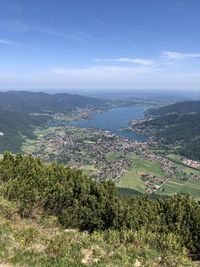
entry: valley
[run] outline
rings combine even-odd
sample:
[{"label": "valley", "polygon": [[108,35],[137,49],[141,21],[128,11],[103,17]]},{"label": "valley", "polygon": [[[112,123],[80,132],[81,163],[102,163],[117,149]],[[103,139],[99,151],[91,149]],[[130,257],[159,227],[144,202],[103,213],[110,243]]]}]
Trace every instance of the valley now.
[{"label": "valley", "polygon": [[[84,128],[85,124],[90,123],[97,123],[92,120],[81,120],[82,128],[80,125],[79,120],[70,122],[58,119],[56,122],[55,117],[52,126],[43,129],[39,128],[34,131],[35,139],[26,139],[22,147],[22,153],[35,156],[42,158],[47,162],[56,161],[69,167],[79,169],[96,181],[113,180],[119,188],[135,190],[141,193],[145,193],[161,195],[165,195],[184,194],[189,193],[199,200],[199,193],[200,170],[191,166],[187,166],[179,155],[172,149],[160,149],[160,144],[147,139],[146,141],[138,135],[138,141],[135,136],[124,137],[126,136],[116,134],[111,131],[99,128]],[[104,112],[103,118],[105,119],[107,114],[110,116],[109,112]]]},{"label": "valley", "polygon": [[[84,174],[97,181],[113,180],[120,190],[129,190],[133,193],[144,193],[160,195],[169,195],[190,193],[199,200],[199,190],[200,172],[198,162],[192,161],[188,158],[180,155],[179,151],[182,143],[171,144],[168,137],[159,140],[154,137],[161,133],[155,129],[166,129],[161,127],[169,119],[145,117],[148,113],[152,113],[159,109],[159,105],[166,105],[170,102],[169,98],[162,97],[153,99],[148,103],[147,98],[135,97],[100,100],[90,97],[72,96],[68,94],[58,94],[51,97],[47,94],[18,92],[4,93],[8,110],[4,110],[4,105],[0,113],[1,139],[0,146],[1,152],[8,150],[16,153],[21,151],[23,154],[41,158],[47,163],[54,161],[69,167],[82,170]],[[71,111],[63,108],[70,102],[73,107]],[[186,115],[181,115],[184,123],[188,122]],[[147,127],[146,125],[151,125],[155,120],[157,127]],[[10,94],[17,96],[15,102],[10,98]],[[20,104],[23,99],[24,107],[23,112]],[[186,135],[190,133],[192,127],[188,127]],[[174,114],[170,115],[164,113],[164,116],[180,116]],[[166,106],[160,110],[171,110]],[[192,108],[199,108],[196,103]],[[178,104],[178,108],[183,111],[180,104]],[[63,100],[64,106],[59,107]],[[34,100],[41,98],[39,102]],[[163,140],[169,140],[168,144]]]}]

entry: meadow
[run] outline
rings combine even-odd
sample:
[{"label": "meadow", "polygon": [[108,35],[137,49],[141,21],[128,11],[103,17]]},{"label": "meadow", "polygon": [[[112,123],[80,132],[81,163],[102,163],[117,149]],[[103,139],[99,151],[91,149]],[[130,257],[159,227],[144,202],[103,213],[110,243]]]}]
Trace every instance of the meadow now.
[{"label": "meadow", "polygon": [[200,180],[192,180],[184,181],[176,179],[171,179],[162,186],[160,190],[157,191],[158,194],[165,195],[183,194],[187,194],[190,193],[194,198],[200,200]]},{"label": "meadow", "polygon": [[160,177],[166,174],[162,171],[159,163],[155,163],[149,160],[144,160],[142,159],[138,156],[134,156],[133,158],[132,156],[133,162],[133,166],[127,171],[125,173],[120,179],[118,183],[117,182],[117,187],[122,188],[127,188],[134,189],[142,193],[146,192],[145,191],[145,186],[144,182],[141,178],[141,173],[150,173],[153,175]]}]

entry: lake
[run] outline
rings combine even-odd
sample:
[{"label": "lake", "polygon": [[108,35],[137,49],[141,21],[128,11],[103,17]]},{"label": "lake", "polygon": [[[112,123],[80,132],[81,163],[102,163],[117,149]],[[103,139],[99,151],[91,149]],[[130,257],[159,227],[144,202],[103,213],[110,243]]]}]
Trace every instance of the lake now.
[{"label": "lake", "polygon": [[[134,106],[132,107],[126,107],[114,108],[109,110],[102,113],[95,113],[93,114],[93,118],[90,120],[85,120],[73,121],[64,123],[65,125],[78,126],[84,128],[98,128],[107,130],[111,131],[116,134],[127,138],[136,140],[141,141],[146,141],[147,137],[131,131],[121,131],[118,129],[130,126],[128,124],[130,120],[135,119],[140,119],[144,118],[144,110],[148,107],[138,106]],[[63,121],[62,124],[63,126]]]}]

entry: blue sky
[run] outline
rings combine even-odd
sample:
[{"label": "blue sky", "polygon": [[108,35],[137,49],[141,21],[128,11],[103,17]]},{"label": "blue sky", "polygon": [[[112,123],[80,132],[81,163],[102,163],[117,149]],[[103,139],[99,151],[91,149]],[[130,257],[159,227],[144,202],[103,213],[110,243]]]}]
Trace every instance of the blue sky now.
[{"label": "blue sky", "polygon": [[191,89],[200,90],[200,0],[195,0],[0,0],[0,88],[5,89],[64,88],[107,89]]}]

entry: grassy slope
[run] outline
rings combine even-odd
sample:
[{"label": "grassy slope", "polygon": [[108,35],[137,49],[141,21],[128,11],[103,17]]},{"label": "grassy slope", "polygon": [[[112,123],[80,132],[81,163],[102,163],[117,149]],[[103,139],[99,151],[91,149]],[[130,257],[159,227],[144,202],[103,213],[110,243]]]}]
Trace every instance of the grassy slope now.
[{"label": "grassy slope", "polygon": [[0,198],[0,265],[9,264],[9,266],[50,267],[64,267],[68,266],[73,267],[89,266],[106,267],[136,266],[136,262],[142,264],[137,266],[165,267],[178,266],[194,266],[192,262],[188,260],[183,250],[178,247],[172,236],[167,239],[170,243],[162,243],[158,234],[149,233],[142,230],[138,232],[128,231],[116,232],[118,231],[100,232],[95,232],[91,234],[72,229],[62,230],[54,217],[42,218],[37,216],[33,219],[21,219],[16,214],[16,206],[12,203]]}]

